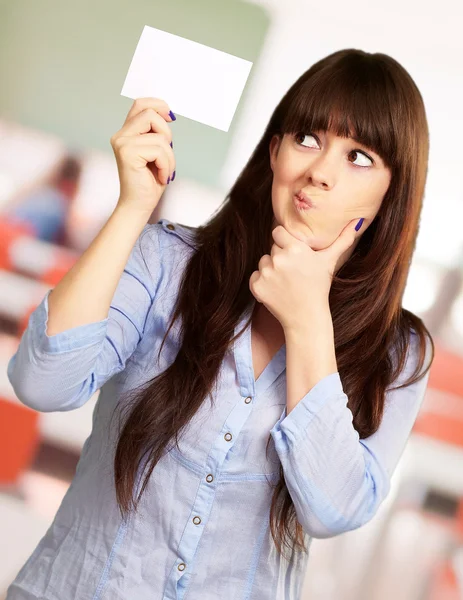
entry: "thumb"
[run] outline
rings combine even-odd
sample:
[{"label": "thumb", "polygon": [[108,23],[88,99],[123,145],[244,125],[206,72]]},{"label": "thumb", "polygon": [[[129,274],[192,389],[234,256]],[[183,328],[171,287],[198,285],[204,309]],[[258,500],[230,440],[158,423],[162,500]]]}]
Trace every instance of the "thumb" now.
[{"label": "thumb", "polygon": [[356,218],[347,224],[338,237],[327,249],[332,258],[336,260],[352,245],[357,237],[357,231],[359,231],[365,218]]}]

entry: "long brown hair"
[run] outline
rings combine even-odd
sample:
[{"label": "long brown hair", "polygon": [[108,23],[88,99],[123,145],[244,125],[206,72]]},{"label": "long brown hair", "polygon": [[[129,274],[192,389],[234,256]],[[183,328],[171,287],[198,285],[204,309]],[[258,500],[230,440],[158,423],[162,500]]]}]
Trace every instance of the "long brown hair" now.
[{"label": "long brown hair", "polygon": [[[404,68],[389,55],[346,49],[334,53],[316,63],[295,82],[277,106],[259,143],[219,209],[206,224],[196,229],[196,246],[185,267],[171,320],[161,345],[160,352],[175,320],[181,317],[182,324],[180,349],[173,363],[135,394],[125,406],[128,415],[119,436],[114,461],[116,497],[123,516],[136,509],[154,468],[170,440],[174,438],[178,446],[178,435],[212,391],[221,365],[239,319],[254,300],[249,288],[249,279],[263,254],[270,254],[273,213],[271,198],[272,173],[269,156],[271,136],[329,129],[341,136],[353,136],[377,152],[392,171],[391,183],[376,217],[361,238],[352,255],[333,278],[329,299],[333,323],[338,369],[353,417],[353,425],[361,439],[372,435],[381,424],[386,390],[397,378],[405,364],[411,329],[419,336],[420,354],[416,370],[403,387],[421,379],[428,371],[434,357],[434,342],[421,319],[402,307],[402,299],[418,232],[428,163],[428,128],[423,100],[414,82]],[[281,555],[283,546],[305,551],[303,530],[299,521],[280,466],[280,479],[274,488],[270,511],[271,534]],[[134,488],[142,458],[148,455],[147,468],[138,498],[134,500]],[[426,335],[431,343],[432,359],[420,375],[426,356]],[[391,359],[392,348],[399,359],[394,365]]]}]

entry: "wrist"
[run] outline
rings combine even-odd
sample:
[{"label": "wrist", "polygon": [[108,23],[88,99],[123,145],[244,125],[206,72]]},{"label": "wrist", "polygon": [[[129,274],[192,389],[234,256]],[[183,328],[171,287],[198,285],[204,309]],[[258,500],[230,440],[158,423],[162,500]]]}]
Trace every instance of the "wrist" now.
[{"label": "wrist", "polygon": [[318,310],[307,313],[303,316],[295,319],[289,323],[283,325],[284,334],[286,338],[291,337],[297,337],[309,335],[314,335],[318,332],[323,333],[332,332],[333,328],[332,315],[329,306],[323,306]]},{"label": "wrist", "polygon": [[133,221],[146,224],[150,218],[153,211],[133,206],[129,203],[119,201],[114,209],[113,214],[117,215],[121,215],[126,218],[131,222]]}]

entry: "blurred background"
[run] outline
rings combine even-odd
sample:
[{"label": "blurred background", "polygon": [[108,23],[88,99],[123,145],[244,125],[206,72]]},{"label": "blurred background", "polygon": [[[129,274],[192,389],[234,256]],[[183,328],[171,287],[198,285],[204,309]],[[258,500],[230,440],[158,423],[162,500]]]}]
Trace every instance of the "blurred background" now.
[{"label": "blurred background", "polygon": [[319,3],[302,0],[213,1],[205,0],[69,2],[0,0],[0,551],[0,597],[46,531],[72,479],[84,441],[90,432],[93,408],[99,392],[82,407],[72,412],[38,413],[19,403],[7,378],[6,366],[17,348],[31,312],[74,263],[106,222],[118,201],[119,183],[110,137],[121,128],[133,100],[119,95],[141,32],[146,24],[252,61],[253,67],[228,133],[179,116],[172,127],[177,165],[175,182],[168,186],[149,222],[164,218],[190,226],[201,225],[219,206],[259,140],[273,110],[290,85],[315,61],[343,47],[389,54],[403,64],[417,84],[426,104],[431,140],[429,170],[420,231],[403,305],[421,317],[435,338],[436,354],[425,400],[393,480],[391,492],[372,521],[360,529],[331,539],[313,540],[302,600],[461,600],[463,596],[463,189],[461,174],[463,126],[463,72],[461,67],[463,10],[461,2],[445,0],[431,5],[396,0],[375,4]]}]

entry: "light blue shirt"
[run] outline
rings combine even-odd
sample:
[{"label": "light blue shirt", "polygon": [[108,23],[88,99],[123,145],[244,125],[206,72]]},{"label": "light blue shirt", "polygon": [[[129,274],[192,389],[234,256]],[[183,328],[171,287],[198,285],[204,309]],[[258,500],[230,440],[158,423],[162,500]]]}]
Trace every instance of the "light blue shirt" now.
[{"label": "light blue shirt", "polygon": [[[173,446],[167,449],[153,472],[136,516],[123,522],[116,502],[112,466],[117,418],[109,422],[116,404],[132,387],[153,378],[172,363],[178,351],[179,322],[172,327],[158,365],[157,354],[170,317],[185,262],[194,250],[194,231],[164,219],[145,226],[132,251],[118,285],[107,318],[50,336],[46,335],[49,291],[31,315],[18,349],[8,364],[8,377],[20,401],[38,411],[67,411],[80,407],[101,387],[93,415],[92,430],[84,445],[75,476],[50,527],[9,588],[8,600],[299,600],[307,566],[308,554],[295,553],[290,561],[280,558],[268,529],[272,484],[278,480],[280,462],[309,549],[312,539],[332,537],[357,528],[371,520],[390,490],[390,479],[402,453],[423,399],[429,374],[419,382],[399,391],[388,391],[382,424],[374,436],[361,440],[352,425],[352,419],[338,371],[323,378],[286,414],[285,344],[254,381],[250,326],[226,353],[220,372],[213,405],[206,399],[180,438],[180,452]],[[400,378],[403,382],[415,365],[418,336],[412,332],[409,359]],[[236,334],[250,315],[247,311],[236,326]],[[265,447],[269,433],[273,439],[266,458]]]}]

